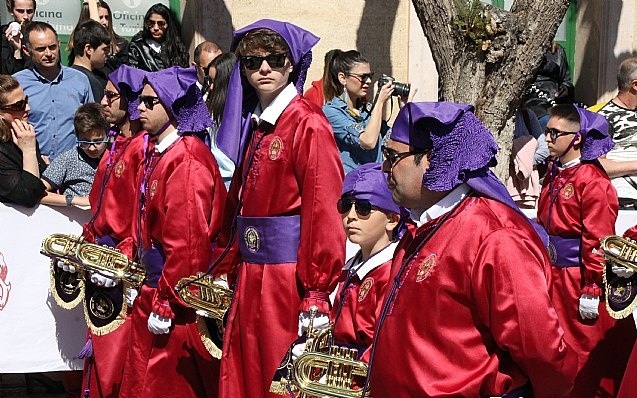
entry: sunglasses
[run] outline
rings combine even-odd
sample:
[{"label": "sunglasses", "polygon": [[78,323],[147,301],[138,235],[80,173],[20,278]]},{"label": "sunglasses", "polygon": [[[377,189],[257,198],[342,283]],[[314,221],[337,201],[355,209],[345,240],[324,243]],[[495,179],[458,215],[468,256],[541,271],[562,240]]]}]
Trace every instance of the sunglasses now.
[{"label": "sunglasses", "polygon": [[345,215],[349,213],[352,206],[355,206],[355,210],[358,215],[364,217],[369,216],[372,211],[374,207],[369,200],[359,199],[354,198],[350,196],[348,197],[343,197],[337,201],[337,210],[341,215]]},{"label": "sunglasses", "polygon": [[566,135],[574,135],[580,133],[578,132],[568,132],[553,128],[548,128],[548,126],[545,130],[544,134],[549,136],[553,142],[554,141],[558,138],[558,137]]},{"label": "sunglasses", "polygon": [[18,112],[24,112],[28,103],[28,96],[24,96],[26,97],[22,100],[18,101],[14,103],[0,106],[0,109],[3,110]]},{"label": "sunglasses", "polygon": [[385,159],[390,163],[391,167],[394,167],[396,163],[405,158],[414,155],[421,154],[425,154],[429,152],[429,150],[423,150],[403,152],[397,152],[385,146],[381,146],[381,151]]},{"label": "sunglasses", "polygon": [[159,98],[155,96],[145,95],[143,95],[139,97],[140,102],[144,104],[144,105],[148,110],[152,110],[156,104],[160,102]]},{"label": "sunglasses", "polygon": [[167,22],[165,21],[157,21],[149,20],[145,22],[146,27],[149,29],[153,28],[156,25],[161,29],[165,28],[167,26]]},{"label": "sunglasses", "polygon": [[104,138],[104,139],[96,141],[91,141],[77,140],[77,146],[81,148],[82,149],[88,149],[92,146],[96,149],[97,149],[102,145],[106,144],[109,140],[108,138]]},{"label": "sunglasses", "polygon": [[120,97],[120,94],[116,92],[108,90],[104,90],[104,97],[110,102]]},{"label": "sunglasses", "polygon": [[280,53],[278,54],[270,54],[266,56],[241,56],[241,63],[246,69],[251,70],[255,70],[259,69],[265,60],[271,68],[280,68],[284,66],[287,55],[286,53]]},{"label": "sunglasses", "polygon": [[373,80],[374,75],[374,72],[359,74],[355,73],[348,73],[345,75],[353,77],[360,81],[362,85],[363,84],[369,80],[369,81]]}]

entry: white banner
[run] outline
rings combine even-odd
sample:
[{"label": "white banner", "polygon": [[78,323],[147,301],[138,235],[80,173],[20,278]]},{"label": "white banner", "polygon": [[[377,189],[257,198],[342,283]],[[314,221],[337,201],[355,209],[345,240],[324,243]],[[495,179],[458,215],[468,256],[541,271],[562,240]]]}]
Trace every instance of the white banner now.
[{"label": "white banner", "polygon": [[40,254],[41,243],[44,237],[56,232],[80,235],[82,230],[81,226],[91,216],[89,211],[65,207],[51,208],[44,205],[31,209],[0,203],[0,373],[23,373],[82,369],[82,360],[74,359],[85,344],[86,326],[81,305],[69,311],[57,306],[50,294],[49,275],[50,259]]}]

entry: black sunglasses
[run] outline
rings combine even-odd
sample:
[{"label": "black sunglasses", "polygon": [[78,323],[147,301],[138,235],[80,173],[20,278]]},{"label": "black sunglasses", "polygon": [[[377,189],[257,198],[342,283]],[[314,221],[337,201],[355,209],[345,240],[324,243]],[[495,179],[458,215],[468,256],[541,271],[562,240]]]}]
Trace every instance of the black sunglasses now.
[{"label": "black sunglasses", "polygon": [[555,141],[558,137],[566,135],[572,135],[580,133],[578,132],[568,132],[553,128],[548,128],[548,126],[545,130],[544,135],[549,135],[552,141]]},{"label": "black sunglasses", "polygon": [[165,28],[167,26],[167,22],[165,21],[160,20],[160,21],[147,20],[145,23],[146,27],[149,29],[153,28],[156,25],[161,29]]},{"label": "black sunglasses", "polygon": [[22,100],[18,101],[14,103],[0,106],[0,109],[9,111],[20,112],[24,112],[28,103],[28,96],[24,96],[26,97]]},{"label": "black sunglasses", "polygon": [[392,167],[401,160],[409,156],[420,154],[425,154],[429,152],[429,150],[423,150],[403,152],[397,152],[385,146],[381,146],[381,151],[385,159],[389,162]]},{"label": "black sunglasses", "polygon": [[373,80],[374,75],[374,71],[369,73],[360,74],[354,73],[346,73],[347,76],[350,76],[355,78],[361,82],[361,85],[365,83],[369,80]]},{"label": "black sunglasses", "polygon": [[116,92],[108,90],[104,90],[104,97],[110,102],[114,100],[115,99],[120,97],[120,94]]},{"label": "black sunglasses", "polygon": [[350,196],[340,198],[337,202],[337,209],[342,216],[349,213],[352,206],[354,205],[356,213],[360,216],[364,217],[369,216],[372,211],[373,206],[369,200],[361,199],[357,199]]},{"label": "black sunglasses", "polygon": [[286,53],[280,53],[278,54],[270,54],[266,56],[241,56],[241,63],[246,69],[251,70],[255,70],[259,69],[265,60],[271,68],[280,68],[284,66],[287,55]]},{"label": "black sunglasses", "polygon": [[152,110],[156,104],[160,102],[159,98],[156,96],[147,95],[143,95],[139,97],[140,102],[144,104],[144,105],[148,110]]}]

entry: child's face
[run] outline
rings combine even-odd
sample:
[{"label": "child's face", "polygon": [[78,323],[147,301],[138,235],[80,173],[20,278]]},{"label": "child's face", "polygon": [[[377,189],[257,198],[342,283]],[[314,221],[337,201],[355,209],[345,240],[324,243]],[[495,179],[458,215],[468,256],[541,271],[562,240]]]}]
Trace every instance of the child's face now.
[{"label": "child's face", "polygon": [[360,214],[366,212],[360,210],[365,206],[357,206],[356,199],[352,197],[347,199],[354,202],[346,213],[341,213],[343,225],[347,238],[353,243],[360,245],[362,247],[374,247],[379,240],[387,236],[388,231],[388,226],[391,220],[385,212],[373,207],[370,213],[366,215]]},{"label": "child's face", "polygon": [[580,137],[576,138],[572,147],[568,149],[575,136],[578,132],[579,126],[567,120],[555,117],[551,117],[547,123],[545,134],[546,140],[550,155],[555,158],[559,158],[562,162],[571,160],[574,158],[579,156],[579,143],[582,141]]},{"label": "child's face", "polygon": [[105,150],[107,146],[106,132],[93,130],[93,131],[86,132],[78,135],[78,145],[85,154],[91,158],[96,159],[101,157]]},{"label": "child's face", "polygon": [[[288,83],[292,66],[288,56],[283,52],[273,53],[263,50],[254,50],[242,57],[242,67],[249,84],[256,90],[258,95],[278,94]],[[270,61],[264,58],[270,56]]]}]

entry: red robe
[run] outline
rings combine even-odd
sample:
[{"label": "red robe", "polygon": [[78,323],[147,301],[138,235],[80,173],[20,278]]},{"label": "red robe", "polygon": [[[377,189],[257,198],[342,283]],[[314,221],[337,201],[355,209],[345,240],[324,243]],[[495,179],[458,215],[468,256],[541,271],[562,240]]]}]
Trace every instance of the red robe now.
[{"label": "red robe", "polygon": [[[215,272],[236,275],[234,298],[225,331],[221,371],[220,396],[230,398],[257,398],[267,396],[275,372],[290,345],[297,338],[299,310],[307,311],[311,305],[317,305],[320,312],[329,313],[329,294],[335,287],[345,256],[345,237],[340,216],[335,205],[342,189],[343,171],[340,158],[329,123],[318,107],[297,95],[280,115],[274,127],[266,134],[260,130],[255,131],[251,139],[253,147],[260,143],[251,162],[249,158],[250,147],[241,167],[237,169],[231,186],[224,228],[225,235],[217,243],[217,251],[225,248],[240,189],[243,185],[242,216],[259,217],[300,215],[300,239],[297,263],[259,264],[241,261],[236,255],[228,255]],[[241,177],[250,163],[246,181],[242,184]]]},{"label": "red robe", "polygon": [[[581,163],[560,171],[553,179],[547,173],[538,204],[538,221],[550,234],[566,238],[581,237],[581,267],[552,267],[553,283],[551,293],[555,308],[565,332],[565,337],[570,346],[577,352],[579,358],[578,371],[574,389],[570,396],[579,398],[615,396],[624,371],[628,355],[625,349],[618,350],[617,339],[634,341],[634,332],[625,326],[626,322],[617,322],[608,315],[604,302],[600,301],[598,318],[584,321],[579,314],[579,299],[583,291],[590,292],[590,286],[602,287],[603,256],[600,251],[600,238],[613,234],[618,211],[617,194],[605,172],[593,163]],[[548,190],[552,180],[554,187],[553,200]]]},{"label": "red robe", "polygon": [[[120,397],[185,397],[201,398],[217,396],[219,363],[206,350],[199,335],[194,310],[181,301],[174,289],[180,279],[207,270],[212,258],[211,238],[216,235],[220,227],[226,193],[224,184],[215,161],[209,149],[197,138],[192,135],[179,138],[160,154],[150,147],[148,160],[138,173],[137,181],[145,181],[145,207],[137,211],[134,219],[140,222],[141,247],[146,249],[152,245],[161,246],[165,257],[157,288],[143,285],[133,308],[128,357],[124,365],[124,374]],[[153,335],[148,329],[147,322],[151,312],[173,319],[169,334]],[[135,203],[140,203],[142,194],[140,189]]]},{"label": "red robe", "polygon": [[[84,238],[93,243],[95,237],[110,235],[117,241],[131,241],[133,235],[132,224],[136,191],[136,178],[137,170],[143,159],[143,151],[144,133],[139,133],[133,138],[118,136],[112,149],[105,153],[98,166],[89,198],[94,216],[93,221],[85,225]],[[123,364],[126,358],[130,325],[128,320],[111,332],[101,336],[93,335],[89,329],[88,334],[92,339],[93,353],[90,375],[90,398],[118,398],[122,377]],[[85,389],[89,382],[88,363],[85,363],[83,386]],[[125,251],[132,259],[132,251]],[[132,244],[127,246],[132,250]]]},{"label": "red robe", "polygon": [[546,251],[530,224],[519,214],[506,205],[488,198],[470,196],[461,203],[428,240],[428,236],[445,215],[423,224],[414,235],[406,234],[397,248],[391,271],[391,286],[405,260],[406,264],[399,287],[391,300],[388,292],[389,312],[376,335],[375,352],[371,366],[371,391],[373,397],[471,397],[498,396],[531,382],[537,398],[552,398],[565,396],[571,388],[578,360],[566,343],[548,294],[550,267]]}]

